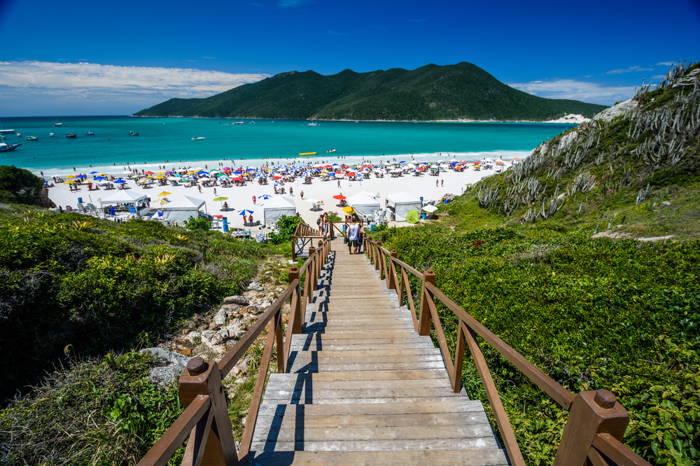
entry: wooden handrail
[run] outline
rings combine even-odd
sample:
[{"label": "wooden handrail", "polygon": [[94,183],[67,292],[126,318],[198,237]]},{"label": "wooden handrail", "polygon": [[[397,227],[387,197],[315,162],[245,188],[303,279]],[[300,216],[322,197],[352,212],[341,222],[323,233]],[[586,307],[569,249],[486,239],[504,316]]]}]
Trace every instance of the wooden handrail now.
[{"label": "wooden handrail", "polygon": [[530,380],[546,393],[564,409],[569,410],[574,398],[574,394],[567,390],[520,354],[450,299],[441,290],[431,283],[426,283],[425,287],[432,295],[436,297],[471,329],[486,341]]},{"label": "wooden handrail", "polygon": [[[475,337],[479,336],[547,395],[570,413],[555,461],[555,465],[585,464],[587,460],[593,464],[650,465],[621,442],[629,419],[627,412],[616,401],[613,395],[604,390],[574,394],[550,377],[520,354],[443,293],[435,284],[435,275],[429,270],[423,273],[397,258],[397,254],[383,247],[380,242],[365,238],[365,251],[370,261],[380,273],[380,279],[386,280],[387,288],[394,288],[402,306],[404,293],[417,332],[421,335],[429,335],[431,326],[435,328],[436,337],[453,390],[458,392],[461,388],[461,376],[465,346],[469,349],[483,384],[510,461],[513,465],[525,465],[524,460],[486,361]],[[451,355],[434,299],[438,300],[458,318],[457,339],[454,360]],[[415,306],[408,273],[420,280],[420,315]]]},{"label": "wooden handrail", "polygon": [[139,466],[154,465],[165,465],[175,452],[189,435],[195,425],[206,415],[210,408],[210,400],[208,395],[198,395],[195,399],[180,415],[156,443],[139,462]]},{"label": "wooden handrail", "polygon": [[[284,372],[287,368],[293,334],[301,333],[301,321],[304,315],[307,298],[311,298],[330,252],[330,241],[323,237],[316,248],[312,247],[308,258],[300,269],[292,268],[289,272],[289,284],[276,300],[269,306],[229,352],[223,356],[220,361],[205,361],[198,357],[190,360],[180,379],[180,399],[185,409],[175,422],[141,460],[139,464],[144,466],[165,464],[189,435],[183,463],[188,465],[207,464],[236,464],[245,460],[250,450],[259,408],[262,398],[273,353],[276,354],[278,372]],[[221,381],[229,373],[267,326],[267,335],[254,389],[246,420],[239,452],[236,452],[227,405]],[[282,308],[287,299],[291,300],[290,314],[286,331],[282,328]],[[294,232],[307,232],[308,226],[298,225]],[[304,273],[303,290],[299,277]]]}]

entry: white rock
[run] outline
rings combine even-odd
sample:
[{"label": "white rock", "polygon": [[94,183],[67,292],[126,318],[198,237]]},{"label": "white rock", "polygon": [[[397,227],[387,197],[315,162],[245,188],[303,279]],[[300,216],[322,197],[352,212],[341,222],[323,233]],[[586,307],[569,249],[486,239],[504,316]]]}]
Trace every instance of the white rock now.
[{"label": "white rock", "polygon": [[635,99],[630,99],[619,103],[602,111],[593,117],[593,121],[598,120],[609,122],[614,118],[621,115],[626,115],[634,111],[638,107],[638,103]]},{"label": "white rock", "polygon": [[222,326],[225,324],[227,316],[226,309],[222,307],[218,310],[213,319],[214,323],[218,326]]}]

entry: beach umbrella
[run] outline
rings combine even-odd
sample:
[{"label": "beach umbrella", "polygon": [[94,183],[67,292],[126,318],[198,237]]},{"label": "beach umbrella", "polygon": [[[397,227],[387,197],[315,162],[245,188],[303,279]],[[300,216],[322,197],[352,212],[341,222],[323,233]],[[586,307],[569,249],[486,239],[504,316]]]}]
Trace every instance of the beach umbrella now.
[{"label": "beach umbrella", "polygon": [[122,179],[118,179],[114,181],[114,183],[119,184],[127,183],[126,182],[126,181]]},{"label": "beach umbrella", "polygon": [[78,175],[68,175],[67,178],[74,178]]},{"label": "beach umbrella", "polygon": [[238,215],[239,215],[243,216],[253,214],[254,212],[255,211],[244,209],[240,211],[239,210]]},{"label": "beach umbrella", "polygon": [[164,197],[172,194],[172,193],[165,191],[161,192],[158,196],[160,197]]},{"label": "beach umbrella", "polygon": [[239,181],[237,182],[244,181],[244,178],[239,176],[238,177],[234,177],[233,180],[234,181]]},{"label": "beach umbrella", "polygon": [[220,196],[215,198],[214,197],[213,201],[221,202],[222,201],[227,201],[228,199],[228,197],[224,196]]},{"label": "beach umbrella", "polygon": [[348,206],[344,207],[341,209],[346,213],[350,215],[354,213],[354,209],[352,207]]},{"label": "beach umbrella", "polygon": [[68,180],[63,183],[67,184],[73,184],[78,183],[74,180]]},{"label": "beach umbrella", "polygon": [[145,174],[148,175],[152,175],[155,173],[152,171],[146,171]]},{"label": "beach umbrella", "polygon": [[266,200],[270,198],[270,195],[265,194],[260,196],[259,195],[258,199]]},{"label": "beach umbrella", "polygon": [[104,176],[96,176],[95,175],[94,180],[98,180],[97,181],[106,179],[106,177]]},{"label": "beach umbrella", "polygon": [[346,197],[342,195],[338,194],[340,195],[337,195],[333,196],[333,198],[338,200],[342,200],[346,199]]},{"label": "beach umbrella", "polygon": [[95,174],[99,174],[98,173],[97,171],[93,171],[89,173],[93,175]]}]

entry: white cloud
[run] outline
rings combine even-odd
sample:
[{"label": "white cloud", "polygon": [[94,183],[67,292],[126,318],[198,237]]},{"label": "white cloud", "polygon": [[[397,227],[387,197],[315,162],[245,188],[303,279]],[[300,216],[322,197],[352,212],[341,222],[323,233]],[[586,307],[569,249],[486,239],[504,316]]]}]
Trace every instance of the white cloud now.
[{"label": "white cloud", "polygon": [[[41,106],[51,107],[56,105],[83,102],[95,111],[108,112],[113,108],[123,111],[124,106],[129,105],[133,112],[172,97],[202,97],[212,95],[238,86],[266,78],[265,74],[240,74],[196,69],[107,65],[83,62],[79,63],[65,63],[34,61],[22,61],[16,62],[0,61],[0,107],[3,114],[20,114],[12,107],[22,98],[28,107],[34,107],[38,113],[42,113]],[[22,114],[32,111],[20,109]],[[66,112],[74,113],[67,107]]]},{"label": "white cloud", "polygon": [[609,105],[617,101],[625,100],[633,96],[635,90],[635,86],[608,86],[598,83],[568,79],[559,79],[561,80],[541,81],[542,80],[523,83],[509,83],[510,86],[535,95],[548,98],[581,100],[582,101]]},{"label": "white cloud", "polygon": [[656,66],[664,66],[668,67],[672,66],[676,64],[676,62],[670,61],[663,61],[665,62],[660,62],[656,63]]},{"label": "white cloud", "polygon": [[653,68],[638,66],[639,65],[635,65],[626,68],[614,69],[607,72],[605,73],[608,74],[621,74],[625,73],[638,72],[651,71],[654,69]]}]

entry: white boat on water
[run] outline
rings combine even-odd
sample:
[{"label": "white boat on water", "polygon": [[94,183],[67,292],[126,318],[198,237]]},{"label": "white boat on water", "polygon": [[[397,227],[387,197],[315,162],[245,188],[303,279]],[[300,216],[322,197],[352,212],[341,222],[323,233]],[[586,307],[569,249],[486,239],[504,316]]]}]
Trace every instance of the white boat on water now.
[{"label": "white boat on water", "polygon": [[317,122],[311,122],[306,125],[309,126],[314,127],[319,126],[319,123]]},{"label": "white boat on water", "polygon": [[55,124],[54,122],[54,127],[62,127],[64,124],[61,122],[56,122]]},{"label": "white boat on water", "polygon": [[0,129],[0,135],[16,134],[14,129]]},{"label": "white boat on water", "polygon": [[191,140],[196,141],[200,140],[204,140],[207,138],[205,137],[192,137]]}]

